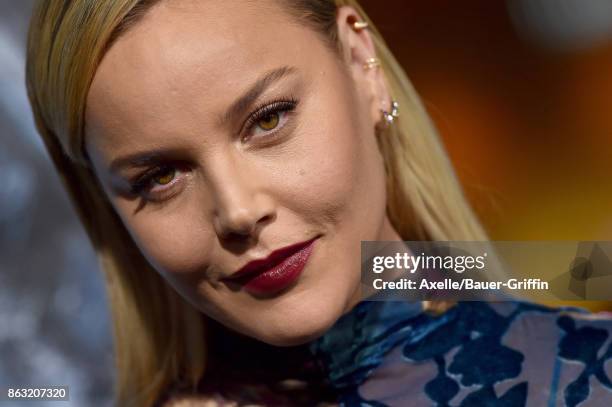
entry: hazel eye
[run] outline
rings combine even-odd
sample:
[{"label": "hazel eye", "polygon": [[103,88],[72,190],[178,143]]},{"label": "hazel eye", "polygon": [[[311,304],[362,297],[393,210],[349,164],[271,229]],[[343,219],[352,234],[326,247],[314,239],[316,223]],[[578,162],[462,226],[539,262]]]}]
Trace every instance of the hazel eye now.
[{"label": "hazel eye", "polygon": [[258,109],[249,117],[244,126],[244,130],[242,140],[247,141],[253,137],[270,136],[280,131],[288,121],[290,115],[295,109],[297,105],[297,100],[292,99],[290,100],[282,100],[270,103]]},{"label": "hazel eye", "polygon": [[265,131],[269,131],[275,129],[278,125],[280,121],[279,113],[277,112],[270,112],[265,116],[258,121],[256,126]]},{"label": "hazel eye", "polygon": [[153,182],[159,185],[166,185],[170,183],[175,177],[176,173],[176,169],[172,168],[169,168],[163,172],[159,173],[152,178]]},{"label": "hazel eye", "polygon": [[131,183],[130,191],[132,195],[139,196],[147,201],[160,202],[169,199],[182,190],[186,183],[189,171],[189,167],[181,164],[174,163],[172,164],[161,164],[152,168],[140,176]]}]

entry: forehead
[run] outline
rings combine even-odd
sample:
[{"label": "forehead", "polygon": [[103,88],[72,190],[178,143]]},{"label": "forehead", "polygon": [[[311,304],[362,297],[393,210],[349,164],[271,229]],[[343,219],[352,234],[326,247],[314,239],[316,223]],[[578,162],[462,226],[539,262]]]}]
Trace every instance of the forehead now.
[{"label": "forehead", "polygon": [[[86,118],[88,139],[94,138],[97,145],[116,145],[118,141],[128,149],[130,143],[140,142],[125,134],[148,135],[153,138],[158,134],[191,134],[202,124],[202,117],[212,117],[226,107],[264,72],[283,66],[296,66],[305,76],[323,69],[313,61],[320,61],[324,54],[329,52],[320,39],[313,31],[297,23],[273,0],[189,1],[166,0],[157,4],[132,28],[121,36],[104,57],[95,75],[88,96]],[[104,137],[100,140],[97,135],[102,133]]]}]

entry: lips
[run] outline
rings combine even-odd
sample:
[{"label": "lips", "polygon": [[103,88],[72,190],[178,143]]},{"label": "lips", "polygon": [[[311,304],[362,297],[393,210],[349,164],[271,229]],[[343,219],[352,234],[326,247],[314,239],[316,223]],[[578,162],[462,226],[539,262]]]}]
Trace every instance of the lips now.
[{"label": "lips", "polygon": [[318,237],[312,239],[285,247],[274,251],[266,258],[252,261],[248,263],[243,267],[224,280],[241,285],[248,292],[255,295],[268,295],[276,293],[290,286],[299,276],[304,268],[313,249],[314,242]]}]

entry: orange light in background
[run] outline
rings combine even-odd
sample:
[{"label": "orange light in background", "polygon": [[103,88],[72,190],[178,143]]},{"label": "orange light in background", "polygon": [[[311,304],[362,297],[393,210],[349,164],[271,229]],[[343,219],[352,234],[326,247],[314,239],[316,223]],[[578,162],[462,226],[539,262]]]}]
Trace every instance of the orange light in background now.
[{"label": "orange light in background", "polygon": [[[518,34],[504,2],[492,2],[488,0],[409,2],[395,0],[386,2],[384,7],[372,1],[363,1],[365,8],[404,67],[436,123],[467,194],[494,240],[612,240],[612,70],[612,39],[598,42],[593,47],[562,50],[547,48],[528,42]],[[594,310],[612,309],[612,302],[581,302],[570,304],[588,307]]]}]

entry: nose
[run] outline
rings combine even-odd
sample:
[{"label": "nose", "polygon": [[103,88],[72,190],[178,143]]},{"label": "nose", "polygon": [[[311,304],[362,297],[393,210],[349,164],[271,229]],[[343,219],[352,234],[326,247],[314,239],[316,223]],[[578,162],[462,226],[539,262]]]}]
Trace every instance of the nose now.
[{"label": "nose", "polygon": [[213,185],[212,192],[215,200],[214,221],[215,232],[221,239],[228,239],[233,237],[244,238],[255,236],[261,227],[275,217],[275,206],[271,196],[265,192],[262,183],[265,177],[257,176],[256,171],[226,162],[220,171],[216,171],[214,176],[210,180]]}]

